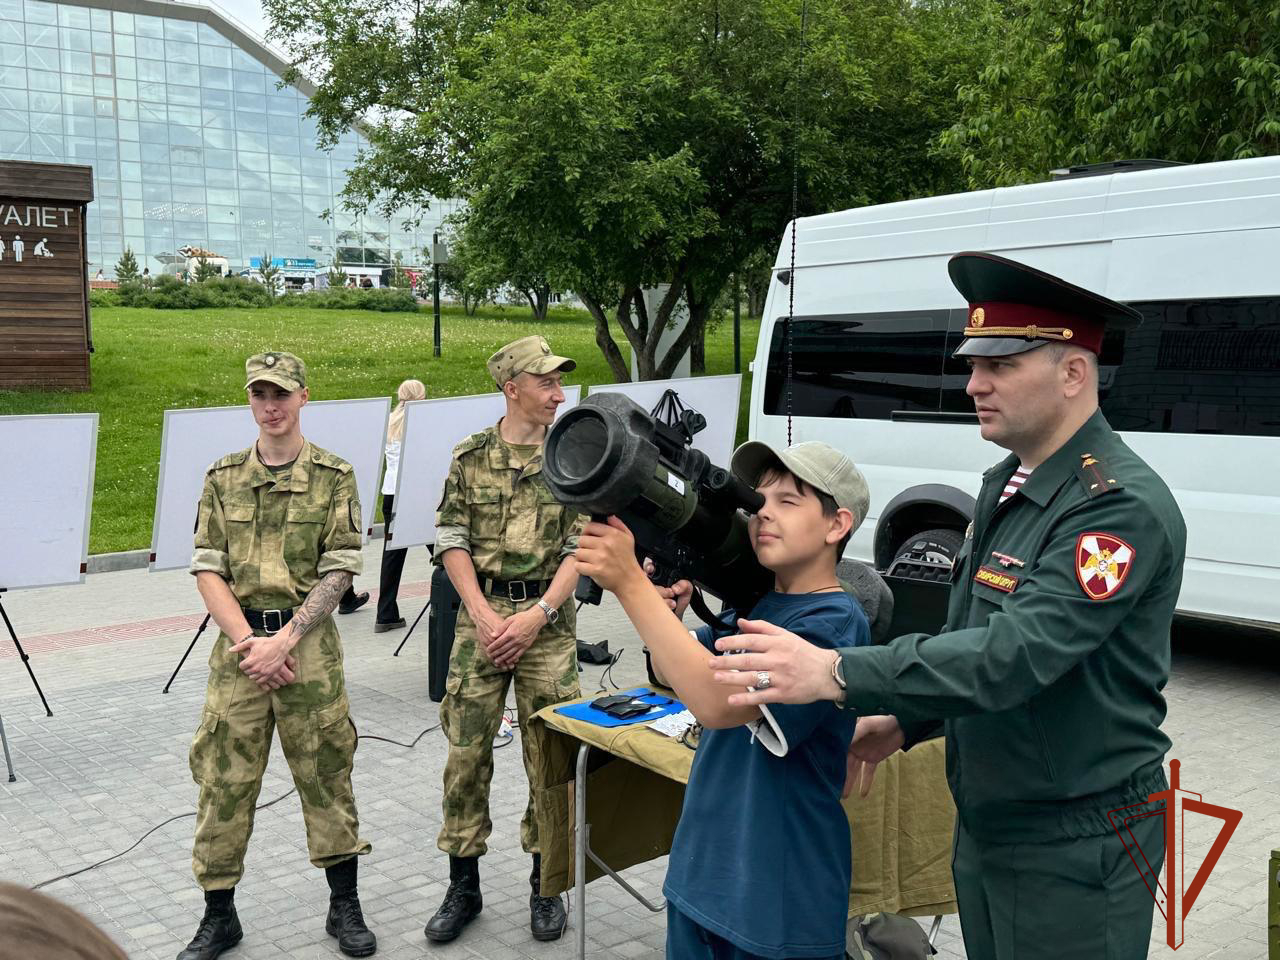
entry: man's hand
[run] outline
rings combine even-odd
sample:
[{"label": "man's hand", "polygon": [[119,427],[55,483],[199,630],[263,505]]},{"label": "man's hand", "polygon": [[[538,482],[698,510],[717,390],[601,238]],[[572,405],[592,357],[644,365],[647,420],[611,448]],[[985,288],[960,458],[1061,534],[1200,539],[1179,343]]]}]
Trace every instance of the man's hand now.
[{"label": "man's hand", "polygon": [[[678,619],[682,619],[692,597],[693,585],[689,580],[681,579],[669,586],[655,584],[655,588]],[[646,558],[643,565],[644,573],[652,579],[657,571],[651,559]]]},{"label": "man's hand", "polygon": [[822,700],[837,700],[842,692],[831,675],[833,659],[838,656],[834,651],[816,646],[803,638],[769,622],[740,619],[738,623],[741,634],[718,639],[715,646],[722,651],[746,651],[713,658],[708,661],[716,682],[735,687],[757,687],[759,672],[768,672],[770,684],[765,688],[731,694],[728,699],[730,706],[751,706],[770,703],[804,704]]},{"label": "man's hand", "polygon": [[878,763],[901,749],[906,738],[895,716],[878,715],[858,718],[854,736],[848,749],[846,761],[846,781],[841,795],[847,798],[855,787],[859,785],[859,796],[866,797],[870,791]]},{"label": "man's hand", "polygon": [[594,580],[602,587],[616,593],[621,589],[638,581],[649,583],[636,559],[634,537],[624,523],[615,516],[610,516],[607,523],[588,522],[580,536],[576,556],[578,572]]},{"label": "man's hand", "polygon": [[486,652],[492,663],[502,669],[511,669],[533,643],[542,627],[547,623],[546,617],[540,608],[535,605],[529,609],[511,615],[502,623],[500,631]]},{"label": "man's hand", "polygon": [[297,667],[296,659],[292,655],[288,655],[280,669],[275,675],[257,683],[258,687],[265,692],[270,692],[292,683],[296,677]]},{"label": "man's hand", "polygon": [[283,667],[285,667],[292,647],[290,626],[286,627],[272,636],[260,637],[251,635],[230,647],[231,653],[247,653],[241,661],[240,668],[250,679],[265,689],[275,689],[291,681],[285,681],[276,685],[272,685]]},{"label": "man's hand", "polygon": [[479,606],[473,610],[468,608],[469,613],[476,626],[478,639],[483,652],[488,656],[492,645],[505,626],[507,620],[491,608],[486,601],[481,600]]}]

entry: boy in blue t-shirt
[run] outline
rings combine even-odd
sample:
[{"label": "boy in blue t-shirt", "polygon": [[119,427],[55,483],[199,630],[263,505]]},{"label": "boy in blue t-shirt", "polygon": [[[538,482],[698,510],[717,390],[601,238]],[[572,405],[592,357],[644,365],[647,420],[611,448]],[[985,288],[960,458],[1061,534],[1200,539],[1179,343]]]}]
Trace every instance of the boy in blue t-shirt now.
[{"label": "boy in blue t-shirt", "polygon": [[[577,569],[616,594],[651,653],[655,668],[706,729],[698,745],[663,889],[668,901],[667,957],[675,960],[749,960],[753,958],[843,958],[851,866],[848,822],[840,801],[846,772],[845,757],[856,721],[829,701],[806,705],[733,708],[707,668],[715,643],[708,626],[690,634],[680,620],[692,589],[685,581],[668,590],[655,590],[635,558],[633,537],[615,516],[606,523],[589,523],[580,538]],[[750,612],[750,618],[774,622],[824,648],[864,645],[870,641],[866,616],[836,580],[835,565],[847,541],[866,515],[869,497],[864,477],[847,457],[826,444],[810,441],[777,452],[761,442],[749,442],[734,452],[730,470],[764,496],[765,504],[749,521],[750,540],[761,564],[775,574],[775,587]],[[759,686],[768,686],[768,674],[759,674]]]}]

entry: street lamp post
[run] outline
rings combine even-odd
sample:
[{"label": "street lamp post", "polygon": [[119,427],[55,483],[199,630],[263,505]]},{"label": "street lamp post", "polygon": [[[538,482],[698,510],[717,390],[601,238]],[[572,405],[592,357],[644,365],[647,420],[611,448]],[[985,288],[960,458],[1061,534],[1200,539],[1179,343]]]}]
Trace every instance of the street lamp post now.
[{"label": "street lamp post", "polygon": [[441,356],[441,324],[440,301],[440,265],[438,233],[433,232],[432,243],[433,287],[433,309],[434,319],[433,342],[433,354],[436,358]]}]

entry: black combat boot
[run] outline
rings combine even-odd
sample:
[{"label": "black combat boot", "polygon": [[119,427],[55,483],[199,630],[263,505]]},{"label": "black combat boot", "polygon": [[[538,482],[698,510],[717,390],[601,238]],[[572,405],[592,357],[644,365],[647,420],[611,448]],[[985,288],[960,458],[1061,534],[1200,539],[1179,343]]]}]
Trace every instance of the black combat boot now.
[{"label": "black combat boot", "polygon": [[460,857],[450,856],[450,884],[440,907],[427,924],[424,931],[426,938],[434,942],[447,942],[456,938],[462,931],[482,910],[482,898],[480,889],[478,869],[478,857]]},{"label": "black combat boot", "polygon": [[234,892],[234,888],[226,890],[205,891],[205,912],[194,937],[185,949],[178,955],[177,960],[212,960],[241,941],[243,934],[233,903]]},{"label": "black combat boot", "polygon": [[368,957],[376,952],[376,936],[366,927],[357,893],[357,857],[352,857],[326,869],[326,878],[332,893],[325,926],[326,933],[337,938],[340,951],[349,957]]},{"label": "black combat boot", "polygon": [[561,937],[567,922],[566,912],[561,897],[545,897],[540,894],[540,853],[533,853],[533,866],[530,878],[531,889],[530,902],[531,919],[530,928],[534,939],[540,941],[554,941]]}]

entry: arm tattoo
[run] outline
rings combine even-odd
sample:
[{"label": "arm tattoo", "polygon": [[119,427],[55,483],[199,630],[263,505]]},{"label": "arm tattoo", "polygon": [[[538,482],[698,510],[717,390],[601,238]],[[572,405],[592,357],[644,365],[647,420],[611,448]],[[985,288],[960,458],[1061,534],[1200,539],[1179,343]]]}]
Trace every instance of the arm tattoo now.
[{"label": "arm tattoo", "polygon": [[352,583],[353,576],[349,571],[334,571],[328,572],[308,594],[304,602],[292,619],[294,634],[300,639],[320,620],[329,615],[336,608],[341,597]]}]

